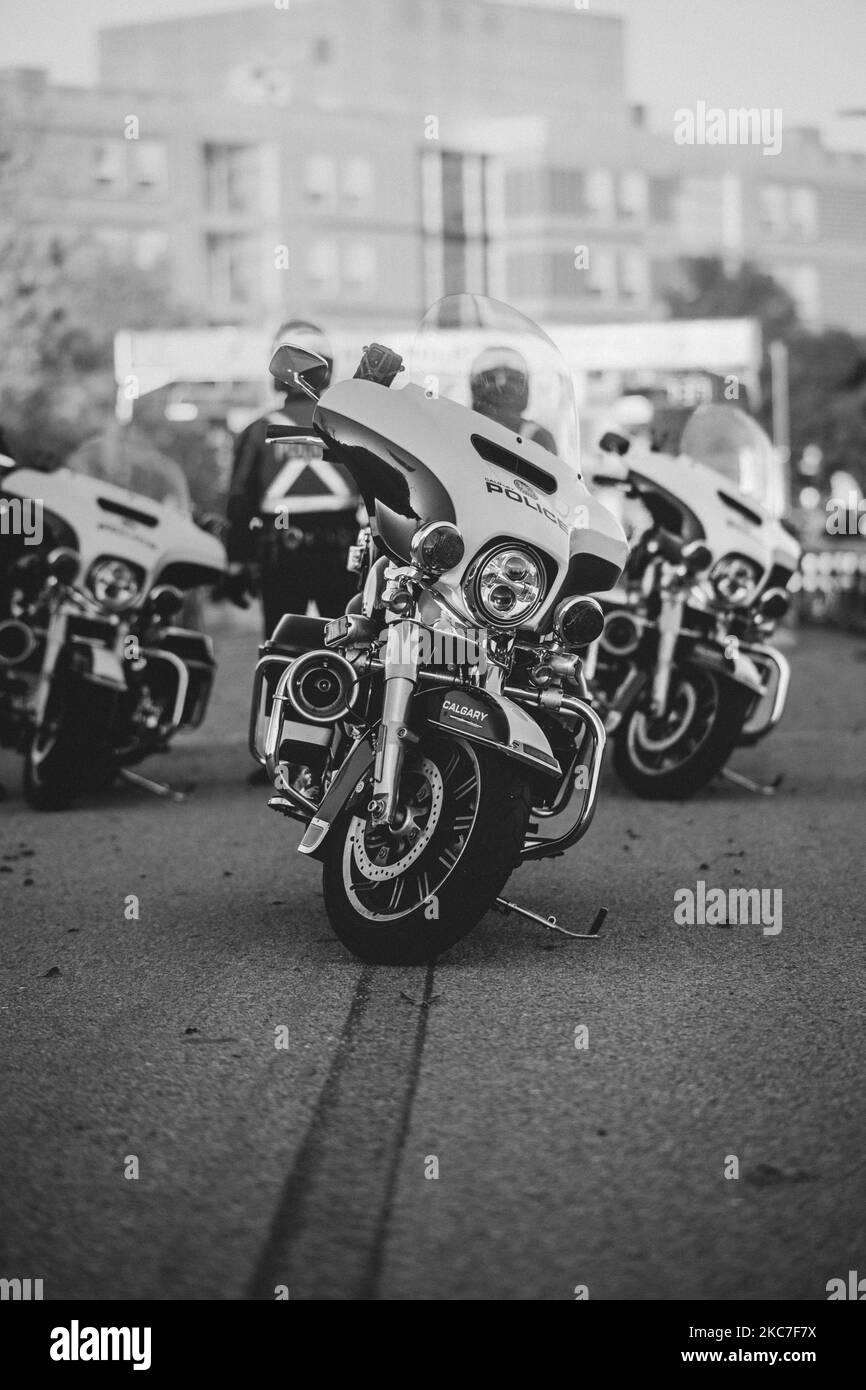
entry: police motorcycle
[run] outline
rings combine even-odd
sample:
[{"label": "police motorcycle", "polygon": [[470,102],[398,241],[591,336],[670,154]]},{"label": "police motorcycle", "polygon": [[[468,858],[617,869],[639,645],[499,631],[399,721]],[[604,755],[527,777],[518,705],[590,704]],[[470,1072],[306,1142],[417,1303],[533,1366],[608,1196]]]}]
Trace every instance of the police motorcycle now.
[{"label": "police motorcycle", "polygon": [[[106,789],[119,775],[167,795],[171,791],[130,771],[145,758],[167,749],[175,732],[199,726],[205,715],[216,670],[211,639],[177,623],[188,592],[220,581],[227,567],[222,543],[195,523],[183,472],[145,443],[127,442],[122,434],[85,445],[58,470],[48,473],[17,466],[10,457],[0,458],[0,589],[0,744],[24,755],[24,794],[36,810],[64,810],[81,794]],[[39,517],[38,529],[14,524],[15,518]]]},{"label": "police motorcycle", "polygon": [[[772,443],[756,421],[731,404],[705,404],[696,408],[684,426],[677,456],[640,447],[616,431],[607,432],[599,446],[611,457],[630,456],[623,475],[595,476],[595,484],[618,486],[640,504],[650,523],[631,552],[622,585],[605,599],[606,626],[587,657],[587,675],[613,741],[613,765],[626,786],[645,798],[686,798],[719,774],[736,748],[756,744],[777,726],[784,712],[791,677],[787,660],[768,640],[790,605],[790,583],[798,568],[802,548],[779,521],[784,507],[783,473]],[[754,790],[769,791],[730,771],[725,775]]]},{"label": "police motorcycle", "polygon": [[[249,746],[276,787],[269,806],[305,826],[298,852],[322,863],[325,910],[338,939],[365,962],[425,962],[466,936],[490,907],[515,908],[498,895],[520,862],[563,854],[587,832],[595,807],[606,732],[588,697],[579,652],[602,630],[602,608],[589,594],[617,582],[628,554],[624,533],[610,513],[593,498],[582,479],[572,381],[567,365],[541,329],[509,307],[486,298],[458,294],[436,303],[423,320],[407,363],[382,345],[368,346],[354,378],[334,383],[319,397],[312,426],[326,457],[344,465],[356,483],[369,515],[369,538],[356,549],[364,583],[344,614],[322,619],[287,613],[261,651],[253,688]],[[302,384],[321,359],[288,343],[272,357],[275,378]],[[485,392],[473,399],[473,365],[481,361]]]}]

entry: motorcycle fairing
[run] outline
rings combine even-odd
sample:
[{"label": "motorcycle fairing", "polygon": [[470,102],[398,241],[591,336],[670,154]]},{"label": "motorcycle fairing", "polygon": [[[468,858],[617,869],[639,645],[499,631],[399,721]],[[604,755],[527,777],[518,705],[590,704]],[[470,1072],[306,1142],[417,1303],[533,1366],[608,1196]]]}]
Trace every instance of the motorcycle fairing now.
[{"label": "motorcycle fairing", "polygon": [[562,770],[543,732],[532,718],[512,700],[495,692],[455,687],[431,692],[418,701],[428,724],[456,733],[470,741],[496,748],[513,759],[530,765],[549,775],[562,776]]},{"label": "motorcycle fairing", "polygon": [[[506,697],[490,692],[455,688],[417,696],[415,710],[427,724],[456,733],[470,741],[497,748],[504,756],[532,766],[549,775],[562,777],[562,771],[544,734],[532,718]],[[312,818],[298,848],[298,852],[314,858],[321,858],[327,837],[336,819],[354,802],[363,803],[370,794],[375,763],[374,731],[369,731],[357,741]],[[459,723],[459,712],[443,711],[442,707],[450,698],[462,708],[471,707],[482,715],[483,729],[467,728],[468,715]]]},{"label": "motorcycle fairing", "polygon": [[39,500],[47,510],[58,515],[75,531],[84,577],[95,560],[103,556],[116,556],[142,568],[145,575],[143,594],[151,588],[166,567],[175,563],[194,566],[208,572],[213,583],[226,569],[225,551],[220,541],[199,528],[188,514],[113,484],[62,468],[48,474],[22,467],[3,479],[3,494]]},{"label": "motorcycle fairing", "polygon": [[[465,607],[459,585],[467,566],[482,551],[505,535],[528,544],[551,559],[556,574],[530,627],[542,629],[575,554],[586,553],[607,562],[611,583],[620,575],[629,551],[620,523],[589,492],[576,468],[533,442],[449,399],[433,397],[414,384],[395,391],[369,381],[352,379],[335,384],[321,397],[314,419],[324,438],[355,478],[384,546],[401,562],[408,562],[410,538],[422,523],[437,520],[458,522],[465,541],[464,561],[441,576],[436,586],[461,612]],[[520,457],[546,478],[543,491],[492,460],[496,449],[479,453],[479,440]]]},{"label": "motorcycle fairing", "polygon": [[[703,535],[691,536],[692,527],[685,527],[686,539],[705,539],[716,561],[733,552],[754,561],[761,569],[764,583],[776,564],[793,573],[797,568],[801,552],[800,544],[754,498],[743,499],[743,506],[738,505],[739,494],[732,481],[715,470],[684,455],[675,458],[670,455],[647,452],[634,462],[628,473],[639,483],[644,482],[664,493],[683,515],[696,517]],[[734,505],[724,501],[725,494],[733,499]]]}]

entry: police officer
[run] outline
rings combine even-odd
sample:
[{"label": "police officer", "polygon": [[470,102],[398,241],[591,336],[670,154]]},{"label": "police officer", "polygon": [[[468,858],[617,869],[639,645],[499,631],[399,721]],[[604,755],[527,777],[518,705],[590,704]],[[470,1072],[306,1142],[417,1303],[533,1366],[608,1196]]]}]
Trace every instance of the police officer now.
[{"label": "police officer", "polygon": [[[223,592],[243,607],[258,575],[266,638],[285,612],[303,613],[312,599],[323,617],[342,615],[355,587],[355,578],[346,571],[347,549],[356,539],[358,498],[349,474],[341,466],[322,460],[320,447],[285,441],[266,443],[269,424],[311,426],[316,402],[299,389],[277,386],[285,396],[283,406],[254,421],[241,435],[237,443],[227,506],[228,528],[226,539],[230,573]],[[328,366],[306,374],[305,378],[319,394],[329,384],[333,362],[331,345],[320,327],[301,319],[282,324],[273,346],[286,341],[306,347],[325,358]]]},{"label": "police officer", "polygon": [[485,348],[472,364],[470,378],[472,409],[551,452],[556,454],[556,443],[552,435],[543,425],[527,418],[524,413],[528,406],[530,390],[530,377],[527,363],[520,353],[510,346]]}]

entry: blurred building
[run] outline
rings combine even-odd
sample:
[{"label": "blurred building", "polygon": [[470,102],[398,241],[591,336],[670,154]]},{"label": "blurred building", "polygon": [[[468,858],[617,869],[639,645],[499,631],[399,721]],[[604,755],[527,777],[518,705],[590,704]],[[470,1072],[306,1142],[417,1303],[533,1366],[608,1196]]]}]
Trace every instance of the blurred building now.
[{"label": "blurred building", "polygon": [[622,21],[577,8],[556,10],[478,0],[274,0],[273,4],[196,18],[113,26],[100,37],[100,85],[95,91],[53,86],[41,71],[0,70],[0,112],[32,150],[40,172],[27,213],[33,224],[65,235],[82,229],[94,232],[122,262],[169,266],[175,299],[212,323],[268,324],[285,311],[319,315],[331,324],[411,321],[438,294],[467,287],[485,290],[551,322],[642,320],[664,313],[664,295],[685,256],[712,255],[755,261],[792,289],[806,322],[866,332],[866,157],[826,151],[816,132],[785,129],[781,153],[768,158],[759,146],[677,145],[670,130],[649,130],[625,92]]}]

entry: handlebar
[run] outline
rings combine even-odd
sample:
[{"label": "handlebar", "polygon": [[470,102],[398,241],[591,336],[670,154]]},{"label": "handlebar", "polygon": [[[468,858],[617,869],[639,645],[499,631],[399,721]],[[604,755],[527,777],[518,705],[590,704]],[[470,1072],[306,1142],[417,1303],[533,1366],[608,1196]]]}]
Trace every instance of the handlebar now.
[{"label": "handlebar", "polygon": [[649,546],[654,549],[666,560],[673,564],[681,564],[684,544],[681,539],[661,527],[657,527],[649,539]]}]

